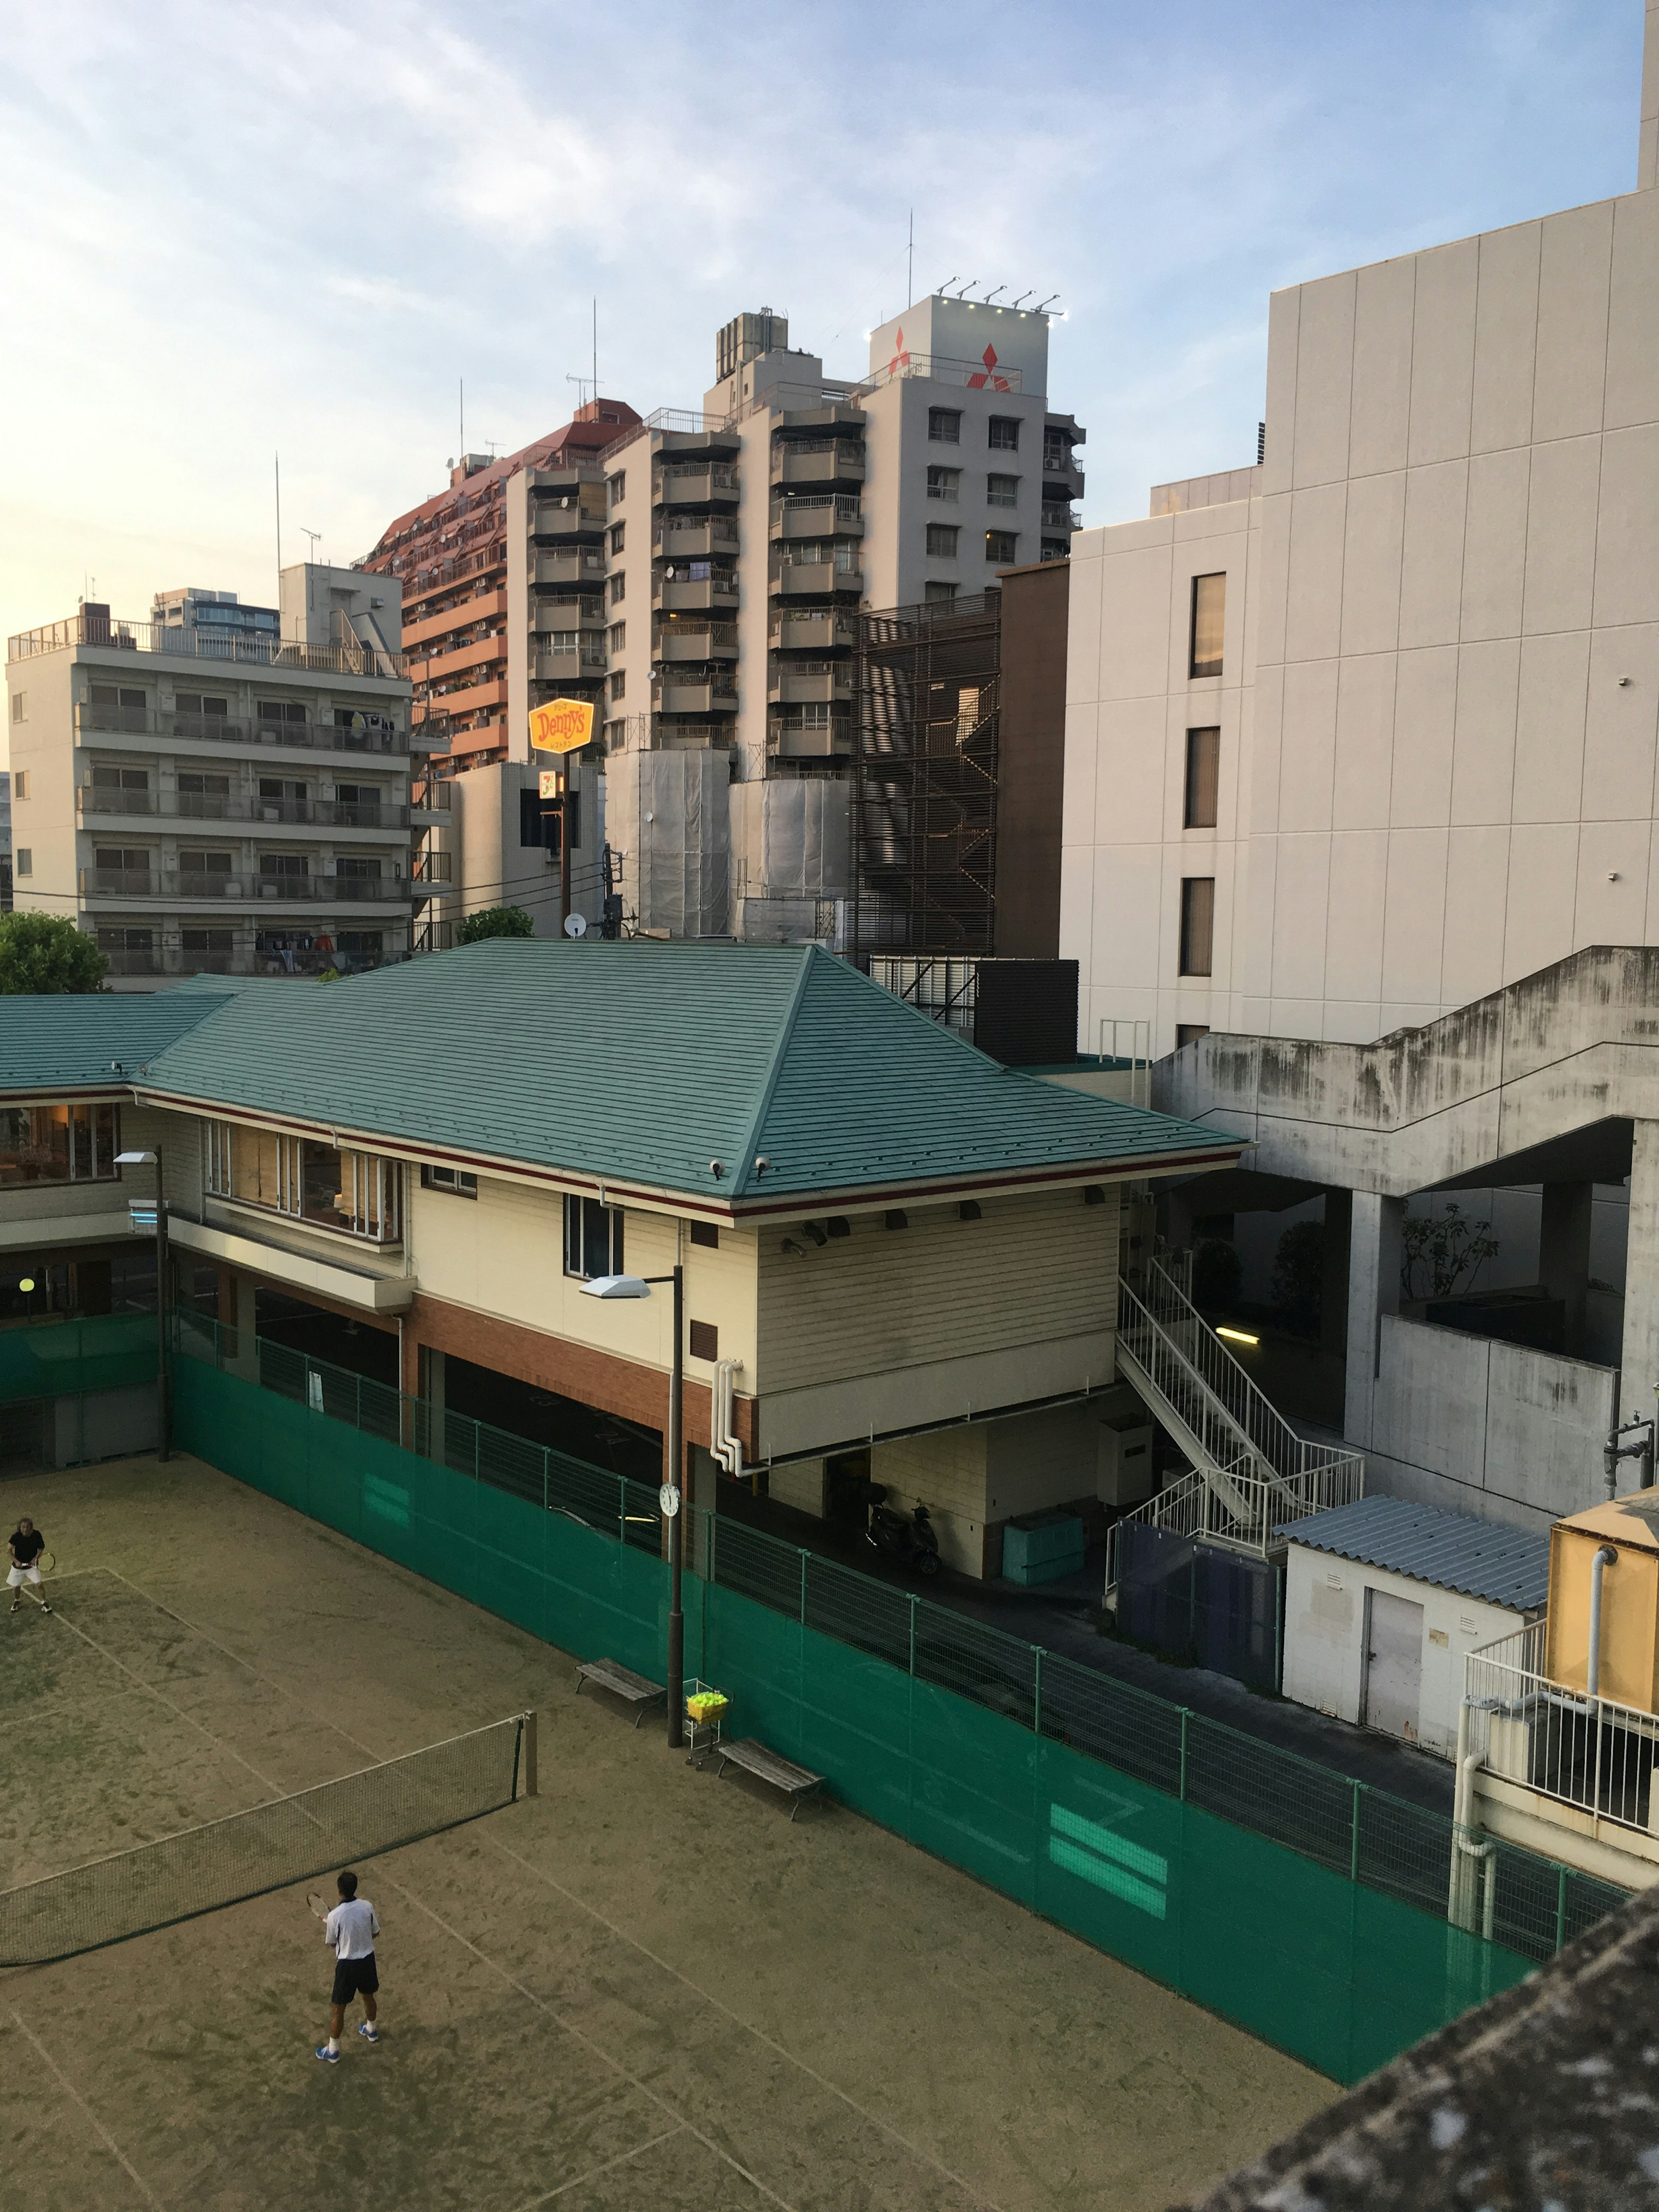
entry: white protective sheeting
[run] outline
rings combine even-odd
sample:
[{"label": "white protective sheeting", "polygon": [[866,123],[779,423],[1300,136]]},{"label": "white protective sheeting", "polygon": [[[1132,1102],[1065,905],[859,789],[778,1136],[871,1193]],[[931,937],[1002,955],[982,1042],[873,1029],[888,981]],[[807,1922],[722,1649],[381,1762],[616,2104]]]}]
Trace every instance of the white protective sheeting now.
[{"label": "white protective sheeting", "polygon": [[850,784],[840,776],[775,778],[731,787],[732,869],[735,892],[744,900],[828,900],[846,897],[850,887]]},{"label": "white protective sheeting", "polygon": [[666,930],[676,938],[719,937],[730,933],[730,769],[727,751],[701,750],[630,750],[612,756],[607,765],[606,825],[614,847],[622,852],[622,890],[624,915],[641,929]]}]

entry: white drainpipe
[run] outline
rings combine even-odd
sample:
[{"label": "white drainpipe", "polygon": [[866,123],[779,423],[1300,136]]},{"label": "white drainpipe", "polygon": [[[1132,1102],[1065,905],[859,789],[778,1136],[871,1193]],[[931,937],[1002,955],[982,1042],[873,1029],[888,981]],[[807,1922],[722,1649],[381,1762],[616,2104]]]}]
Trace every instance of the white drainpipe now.
[{"label": "white drainpipe", "polygon": [[743,1447],[733,1431],[734,1393],[734,1375],[742,1366],[740,1360],[723,1359],[716,1363],[714,1382],[711,1396],[711,1453],[731,1477],[740,1477],[743,1471]]},{"label": "white drainpipe", "polygon": [[1611,1546],[1602,1545],[1594,1554],[1591,1568],[1589,1649],[1587,1668],[1587,1697],[1593,1700],[1599,1696],[1599,1685],[1604,1571],[1606,1566],[1616,1563],[1618,1554]]}]

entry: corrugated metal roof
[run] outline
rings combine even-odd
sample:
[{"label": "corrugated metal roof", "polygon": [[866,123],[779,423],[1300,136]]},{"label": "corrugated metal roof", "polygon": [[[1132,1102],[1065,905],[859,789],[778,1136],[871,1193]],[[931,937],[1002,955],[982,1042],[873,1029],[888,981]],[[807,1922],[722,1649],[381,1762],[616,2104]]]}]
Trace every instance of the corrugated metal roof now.
[{"label": "corrugated metal roof", "polygon": [[952,1180],[969,1182],[1032,1171],[1146,1160],[1152,1170],[1233,1151],[1238,1140],[1168,1116],[1067,1090],[1003,1068],[819,947],[528,939],[489,941],[338,981],[240,993],[152,1064],[155,1091],[400,1139],[725,1200]]},{"label": "corrugated metal roof", "polygon": [[213,1015],[224,996],[204,993],[186,996],[103,994],[0,996],[0,1093],[15,1096],[26,1091],[118,1084],[128,1080],[180,1036]]},{"label": "corrugated metal roof", "polygon": [[1498,1605],[1524,1612],[1543,1607],[1548,1596],[1549,1535],[1385,1496],[1372,1496],[1281,1526],[1278,1532],[1292,1543],[1383,1569]]}]

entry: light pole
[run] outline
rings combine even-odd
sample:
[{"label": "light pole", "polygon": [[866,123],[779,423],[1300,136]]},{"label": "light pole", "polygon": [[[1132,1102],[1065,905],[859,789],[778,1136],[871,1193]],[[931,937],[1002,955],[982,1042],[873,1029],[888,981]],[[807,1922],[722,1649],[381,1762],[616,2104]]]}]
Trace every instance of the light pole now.
[{"label": "light pole", "polygon": [[673,1339],[668,1425],[668,1478],[660,1489],[659,1500],[669,1522],[670,1601],[667,1660],[667,1740],[671,1748],[683,1747],[684,1738],[683,1574],[684,1533],[681,1483],[684,1343],[684,1267],[678,1261],[669,1274],[649,1278],[617,1274],[593,1278],[581,1285],[583,1293],[598,1297],[636,1299],[650,1297],[652,1286],[672,1283]]},{"label": "light pole", "polygon": [[[125,1152],[115,1158],[117,1165],[154,1164],[157,1175],[155,1229],[156,1249],[156,1301],[158,1341],[157,1396],[157,1457],[163,1462],[170,1457],[170,1414],[167,1369],[167,1291],[168,1247],[167,1206],[164,1191],[161,1151],[159,1146],[153,1150]],[[135,1227],[143,1217],[135,1213]]]}]

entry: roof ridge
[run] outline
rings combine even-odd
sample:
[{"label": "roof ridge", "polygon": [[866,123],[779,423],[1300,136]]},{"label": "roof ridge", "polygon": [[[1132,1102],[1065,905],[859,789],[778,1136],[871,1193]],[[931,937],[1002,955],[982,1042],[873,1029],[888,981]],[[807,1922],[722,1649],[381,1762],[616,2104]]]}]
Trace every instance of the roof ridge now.
[{"label": "roof ridge", "polygon": [[777,1086],[816,957],[828,957],[815,943],[803,948],[805,954],[789,1006],[776,1042],[746,1140],[743,1164],[733,1188],[733,1196],[748,1193],[764,1122]]}]

